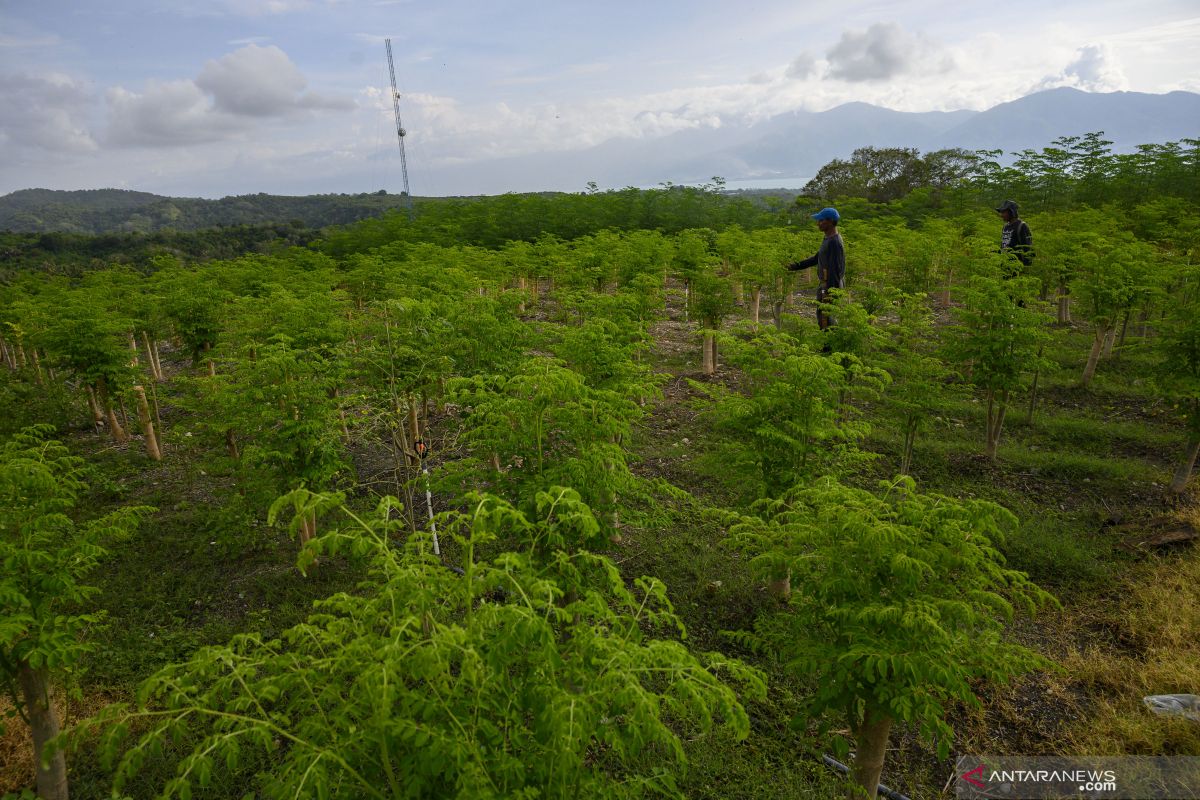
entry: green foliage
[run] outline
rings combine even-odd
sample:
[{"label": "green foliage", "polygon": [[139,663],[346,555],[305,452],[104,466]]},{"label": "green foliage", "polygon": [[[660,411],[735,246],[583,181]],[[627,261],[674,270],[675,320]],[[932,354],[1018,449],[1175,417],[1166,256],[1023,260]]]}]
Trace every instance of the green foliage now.
[{"label": "green foliage", "polygon": [[821,168],[816,175],[803,189],[804,195],[830,200],[842,197],[860,197],[876,202],[886,202],[904,197],[918,188],[945,189],[972,171],[976,156],[962,149],[946,149],[931,152],[922,157],[914,148],[886,148],[862,147],[855,150],[849,160],[835,159]]},{"label": "green foliage", "polygon": [[936,354],[937,342],[932,312],[922,298],[914,295],[903,295],[896,306],[897,320],[888,328],[889,338],[883,362],[892,380],[881,397],[902,432],[904,443],[899,472],[908,474],[916,435],[925,429],[944,405],[961,394],[961,384],[954,382],[951,368]]},{"label": "green foliage", "polygon": [[590,387],[612,391],[632,399],[645,398],[655,393],[662,377],[653,375],[647,367],[633,360],[638,348],[648,338],[641,328],[630,325],[623,326],[605,317],[590,318],[581,326],[566,329],[554,352],[570,367],[584,376]]},{"label": "green foliage", "polygon": [[1157,381],[1164,394],[1182,404],[1189,406],[1188,421],[1193,431],[1200,432],[1200,420],[1196,412],[1200,407],[1200,308],[1196,302],[1179,306],[1163,331],[1163,336],[1155,343],[1159,354]]},{"label": "green foliage", "polygon": [[86,485],[83,459],[72,456],[62,444],[49,438],[50,427],[33,427],[16,434],[0,450],[0,610],[0,675],[17,708],[23,703],[15,688],[16,673],[22,664],[59,673],[70,669],[90,647],[82,636],[100,620],[100,614],[85,611],[86,602],[98,590],[85,582],[107,554],[106,543],[127,537],[154,508],[132,505],[80,524],[73,518],[76,504]]},{"label": "green foliage", "polygon": [[76,292],[58,309],[56,318],[46,331],[43,340],[53,365],[67,369],[82,382],[90,385],[103,384],[111,394],[128,386],[130,374],[128,349],[123,337],[128,327],[126,321],[114,314],[105,314],[93,305],[85,294]]},{"label": "green foliage", "polygon": [[298,348],[288,336],[279,333],[260,346],[244,347],[240,353],[222,360],[217,376],[193,378],[186,385],[193,391],[186,403],[202,416],[195,421],[215,449],[224,447],[228,436],[233,438],[240,452],[235,469],[242,491],[250,491],[262,503],[284,491],[301,486],[326,490],[349,466],[341,434],[334,391],[339,376],[332,363],[311,351]]},{"label": "green foliage", "polygon": [[[747,479],[745,485],[755,489],[754,497],[773,496],[796,483],[827,472],[848,470],[870,457],[858,448],[858,442],[869,433],[869,426],[855,419],[853,410],[841,402],[862,362],[848,355],[843,364],[812,352],[806,345],[789,334],[763,328],[747,340],[728,335],[719,339],[730,362],[742,369],[747,377],[741,392],[714,385],[693,384],[712,401],[701,407],[715,429],[727,436],[714,455],[721,473]],[[860,383],[864,387],[887,378],[874,370],[862,372]]]},{"label": "green foliage", "polygon": [[952,733],[946,714],[954,701],[978,707],[975,680],[1001,681],[1048,663],[1028,649],[1002,637],[1016,606],[1031,611],[1054,600],[1019,572],[1006,568],[999,549],[1018,524],[1015,516],[996,504],[920,494],[911,478],[882,483],[880,495],[847,487],[828,477],[774,499],[760,501],[756,516],[739,517],[730,529],[729,542],[751,556],[750,567],[767,578],[790,573],[794,588],[785,609],[760,616],[753,633],[738,634],[737,639],[775,654],[787,670],[811,679],[812,692],[804,702],[807,714],[839,713],[855,730],[870,714],[914,723],[946,758]]},{"label": "green foliage", "polygon": [[194,363],[198,363],[204,353],[216,345],[220,329],[221,305],[230,298],[228,290],[215,284],[210,273],[179,270],[163,273],[159,278],[161,290],[164,296],[163,308],[175,331],[189,351]]},{"label": "green foliage", "polygon": [[718,328],[725,316],[732,312],[735,306],[732,286],[728,279],[711,272],[701,272],[692,281],[692,309],[705,326],[712,329]]},{"label": "green foliage", "polygon": [[[370,559],[370,576],[357,592],[322,600],[309,620],[268,641],[256,634],[237,636],[228,646],[205,648],[187,662],[164,669],[142,685],[136,708],[111,708],[89,726],[103,731],[103,751],[110,760],[120,755],[116,776],[118,792],[147,764],[175,759],[175,775],[157,788],[157,796],[186,798],[221,778],[235,778],[262,797],[605,797],[682,796],[677,785],[685,763],[681,738],[704,735],[719,725],[744,739],[750,723],[733,687],[760,697],[765,687],[757,672],[719,654],[694,655],[672,637],[683,634],[660,581],[641,577],[628,588],[611,560],[581,551],[556,551],[555,526],[583,524],[591,514],[569,490],[554,490],[564,503],[533,521],[497,498],[478,494],[442,524],[464,553],[463,575],[452,573],[430,555],[427,535],[414,536],[402,550],[391,545],[399,524],[391,515],[395,500],[386,497],[373,514],[360,518],[343,509],[355,524],[318,537],[310,546],[328,555],[349,548]],[[497,539],[542,541],[551,552],[546,557],[600,575],[598,582],[569,597],[528,552],[508,552],[489,562],[475,555]],[[126,747],[125,737],[136,730],[140,737]]]},{"label": "green foliage", "polygon": [[987,410],[986,454],[994,460],[1008,402],[1012,392],[1019,388],[1024,373],[1038,368],[1043,363],[1042,344],[1046,339],[1043,314],[1031,308],[1035,282],[1032,278],[1003,279],[979,275],[971,279],[964,293],[964,305],[954,310],[958,321],[947,349],[950,360],[963,364],[969,371],[969,381],[984,392]]},{"label": "green foliage", "polygon": [[[486,482],[525,509],[531,508],[537,493],[553,485],[572,484],[578,487],[588,505],[607,519],[616,510],[619,493],[634,490],[636,483],[626,464],[626,455],[620,444],[641,412],[635,401],[616,390],[590,387],[585,377],[550,358],[530,358],[511,376],[493,375],[453,380],[447,385],[452,401],[463,409],[463,439],[470,449],[470,457],[446,466],[446,483],[460,492]],[[494,469],[493,455],[501,468]]]}]

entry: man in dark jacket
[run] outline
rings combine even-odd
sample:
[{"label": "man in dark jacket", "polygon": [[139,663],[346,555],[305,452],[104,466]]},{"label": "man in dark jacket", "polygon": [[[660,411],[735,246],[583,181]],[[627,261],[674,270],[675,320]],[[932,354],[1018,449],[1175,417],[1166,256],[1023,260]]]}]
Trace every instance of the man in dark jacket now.
[{"label": "man in dark jacket", "polygon": [[[996,209],[1005,223],[1002,230],[1000,252],[1011,255],[1024,267],[1029,267],[1032,263],[1034,256],[1032,234],[1026,222],[1018,218],[1018,206],[1013,200],[1007,200]],[[1014,276],[1018,271],[1010,261],[1010,265],[1006,270],[1008,277]]]},{"label": "man in dark jacket", "polygon": [[[845,252],[843,240],[837,229],[840,216],[835,208],[827,207],[812,215],[824,237],[817,254],[809,258],[788,265],[788,270],[797,270],[817,266],[818,287],[817,297],[818,303],[825,303],[830,289],[843,289],[845,285]],[[825,314],[818,307],[817,318],[820,329],[824,331],[835,322],[833,318]]]}]

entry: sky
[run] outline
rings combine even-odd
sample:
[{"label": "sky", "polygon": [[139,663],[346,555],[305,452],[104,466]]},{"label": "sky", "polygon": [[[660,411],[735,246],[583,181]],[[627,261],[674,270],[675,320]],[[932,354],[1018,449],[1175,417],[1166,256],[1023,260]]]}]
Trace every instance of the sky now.
[{"label": "sky", "polygon": [[[613,139],[657,137],[682,130],[741,124],[796,110],[819,111],[857,100],[903,111],[981,110],[1044,89],[1067,85],[1088,91],[1200,92],[1200,4],[1195,0],[1046,0],[985,3],[968,0],[844,0],[839,3],[768,0],[655,0],[591,2],[416,0],[103,0],[0,0],[0,194],[23,188],[125,188],[176,196],[401,191],[402,185],[384,39],[392,40],[412,192],[417,195],[445,194],[443,173],[501,158],[588,148]],[[552,188],[553,175],[528,178]]]}]

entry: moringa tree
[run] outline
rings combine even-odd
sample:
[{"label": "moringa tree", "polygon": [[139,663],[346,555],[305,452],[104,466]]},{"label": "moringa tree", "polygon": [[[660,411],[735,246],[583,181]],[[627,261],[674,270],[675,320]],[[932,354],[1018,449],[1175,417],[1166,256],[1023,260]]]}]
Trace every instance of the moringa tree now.
[{"label": "moringa tree", "polygon": [[[170,759],[176,771],[157,791],[182,798],[219,780],[236,782],[262,797],[467,798],[681,797],[676,781],[686,766],[682,741],[722,727],[745,739],[750,723],[737,692],[761,698],[765,688],[760,673],[720,654],[693,654],[675,638],[684,631],[659,580],[641,577],[627,585],[614,563],[602,556],[563,547],[575,529],[597,526],[589,510],[571,490],[553,489],[538,502],[543,513],[529,517],[491,495],[470,496],[463,512],[443,517],[441,530],[457,542],[462,575],[447,570],[430,552],[428,535],[412,536],[402,549],[393,542],[403,524],[394,513],[395,498],[385,498],[373,514],[358,515],[341,507],[349,523],[327,531],[310,545],[324,554],[345,550],[369,559],[370,575],[358,589],[320,601],[313,616],[271,641],[257,634],[241,635],[225,646],[204,648],[187,662],[166,668],[144,683],[135,706],[112,706],[88,727],[103,730],[102,751],[118,758],[115,789],[120,793],[145,766]],[[567,588],[554,577],[561,571],[588,573],[596,580]],[[499,541],[515,540],[526,546],[485,559]]]},{"label": "moringa tree", "polygon": [[105,544],[129,536],[154,509],[147,507],[127,507],[84,523],[75,522],[76,503],[85,488],[83,459],[71,456],[65,446],[48,438],[51,426],[26,428],[0,448],[0,614],[0,677],[20,717],[29,725],[33,742],[38,796],[44,800],[66,800],[68,791],[64,752],[49,744],[59,733],[60,721],[51,702],[53,680],[74,670],[82,655],[91,649],[84,636],[102,617],[86,610],[86,601],[99,590],[84,583],[107,554]]},{"label": "moringa tree", "polygon": [[734,517],[728,540],[752,556],[751,567],[767,578],[789,573],[796,587],[781,610],[759,617],[753,631],[734,634],[739,641],[774,654],[787,670],[810,679],[814,690],[805,703],[804,714],[817,717],[833,714],[850,726],[855,752],[851,776],[856,787],[847,796],[857,800],[875,797],[893,723],[911,723],[947,757],[952,730],[947,720],[949,704],[959,702],[978,707],[978,680],[999,681],[1048,664],[1045,659],[1002,635],[1017,605],[1029,611],[1055,601],[1020,572],[1006,568],[999,548],[1018,520],[996,503],[920,494],[911,478],[882,482],[879,494],[844,486],[830,477],[796,487],[779,497],[758,502],[755,515]]}]

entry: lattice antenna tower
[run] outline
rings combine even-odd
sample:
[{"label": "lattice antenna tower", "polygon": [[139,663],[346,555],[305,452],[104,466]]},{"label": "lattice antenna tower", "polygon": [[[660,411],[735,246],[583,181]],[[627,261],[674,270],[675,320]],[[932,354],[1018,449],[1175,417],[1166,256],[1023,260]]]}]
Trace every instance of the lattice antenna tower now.
[{"label": "lattice antenna tower", "polygon": [[401,120],[399,101],[400,95],[397,88],[393,59],[391,42],[390,38],[386,38],[385,43],[387,54],[395,121],[400,153],[405,206],[410,217],[413,213],[413,205],[409,182],[405,145],[406,132]]}]

